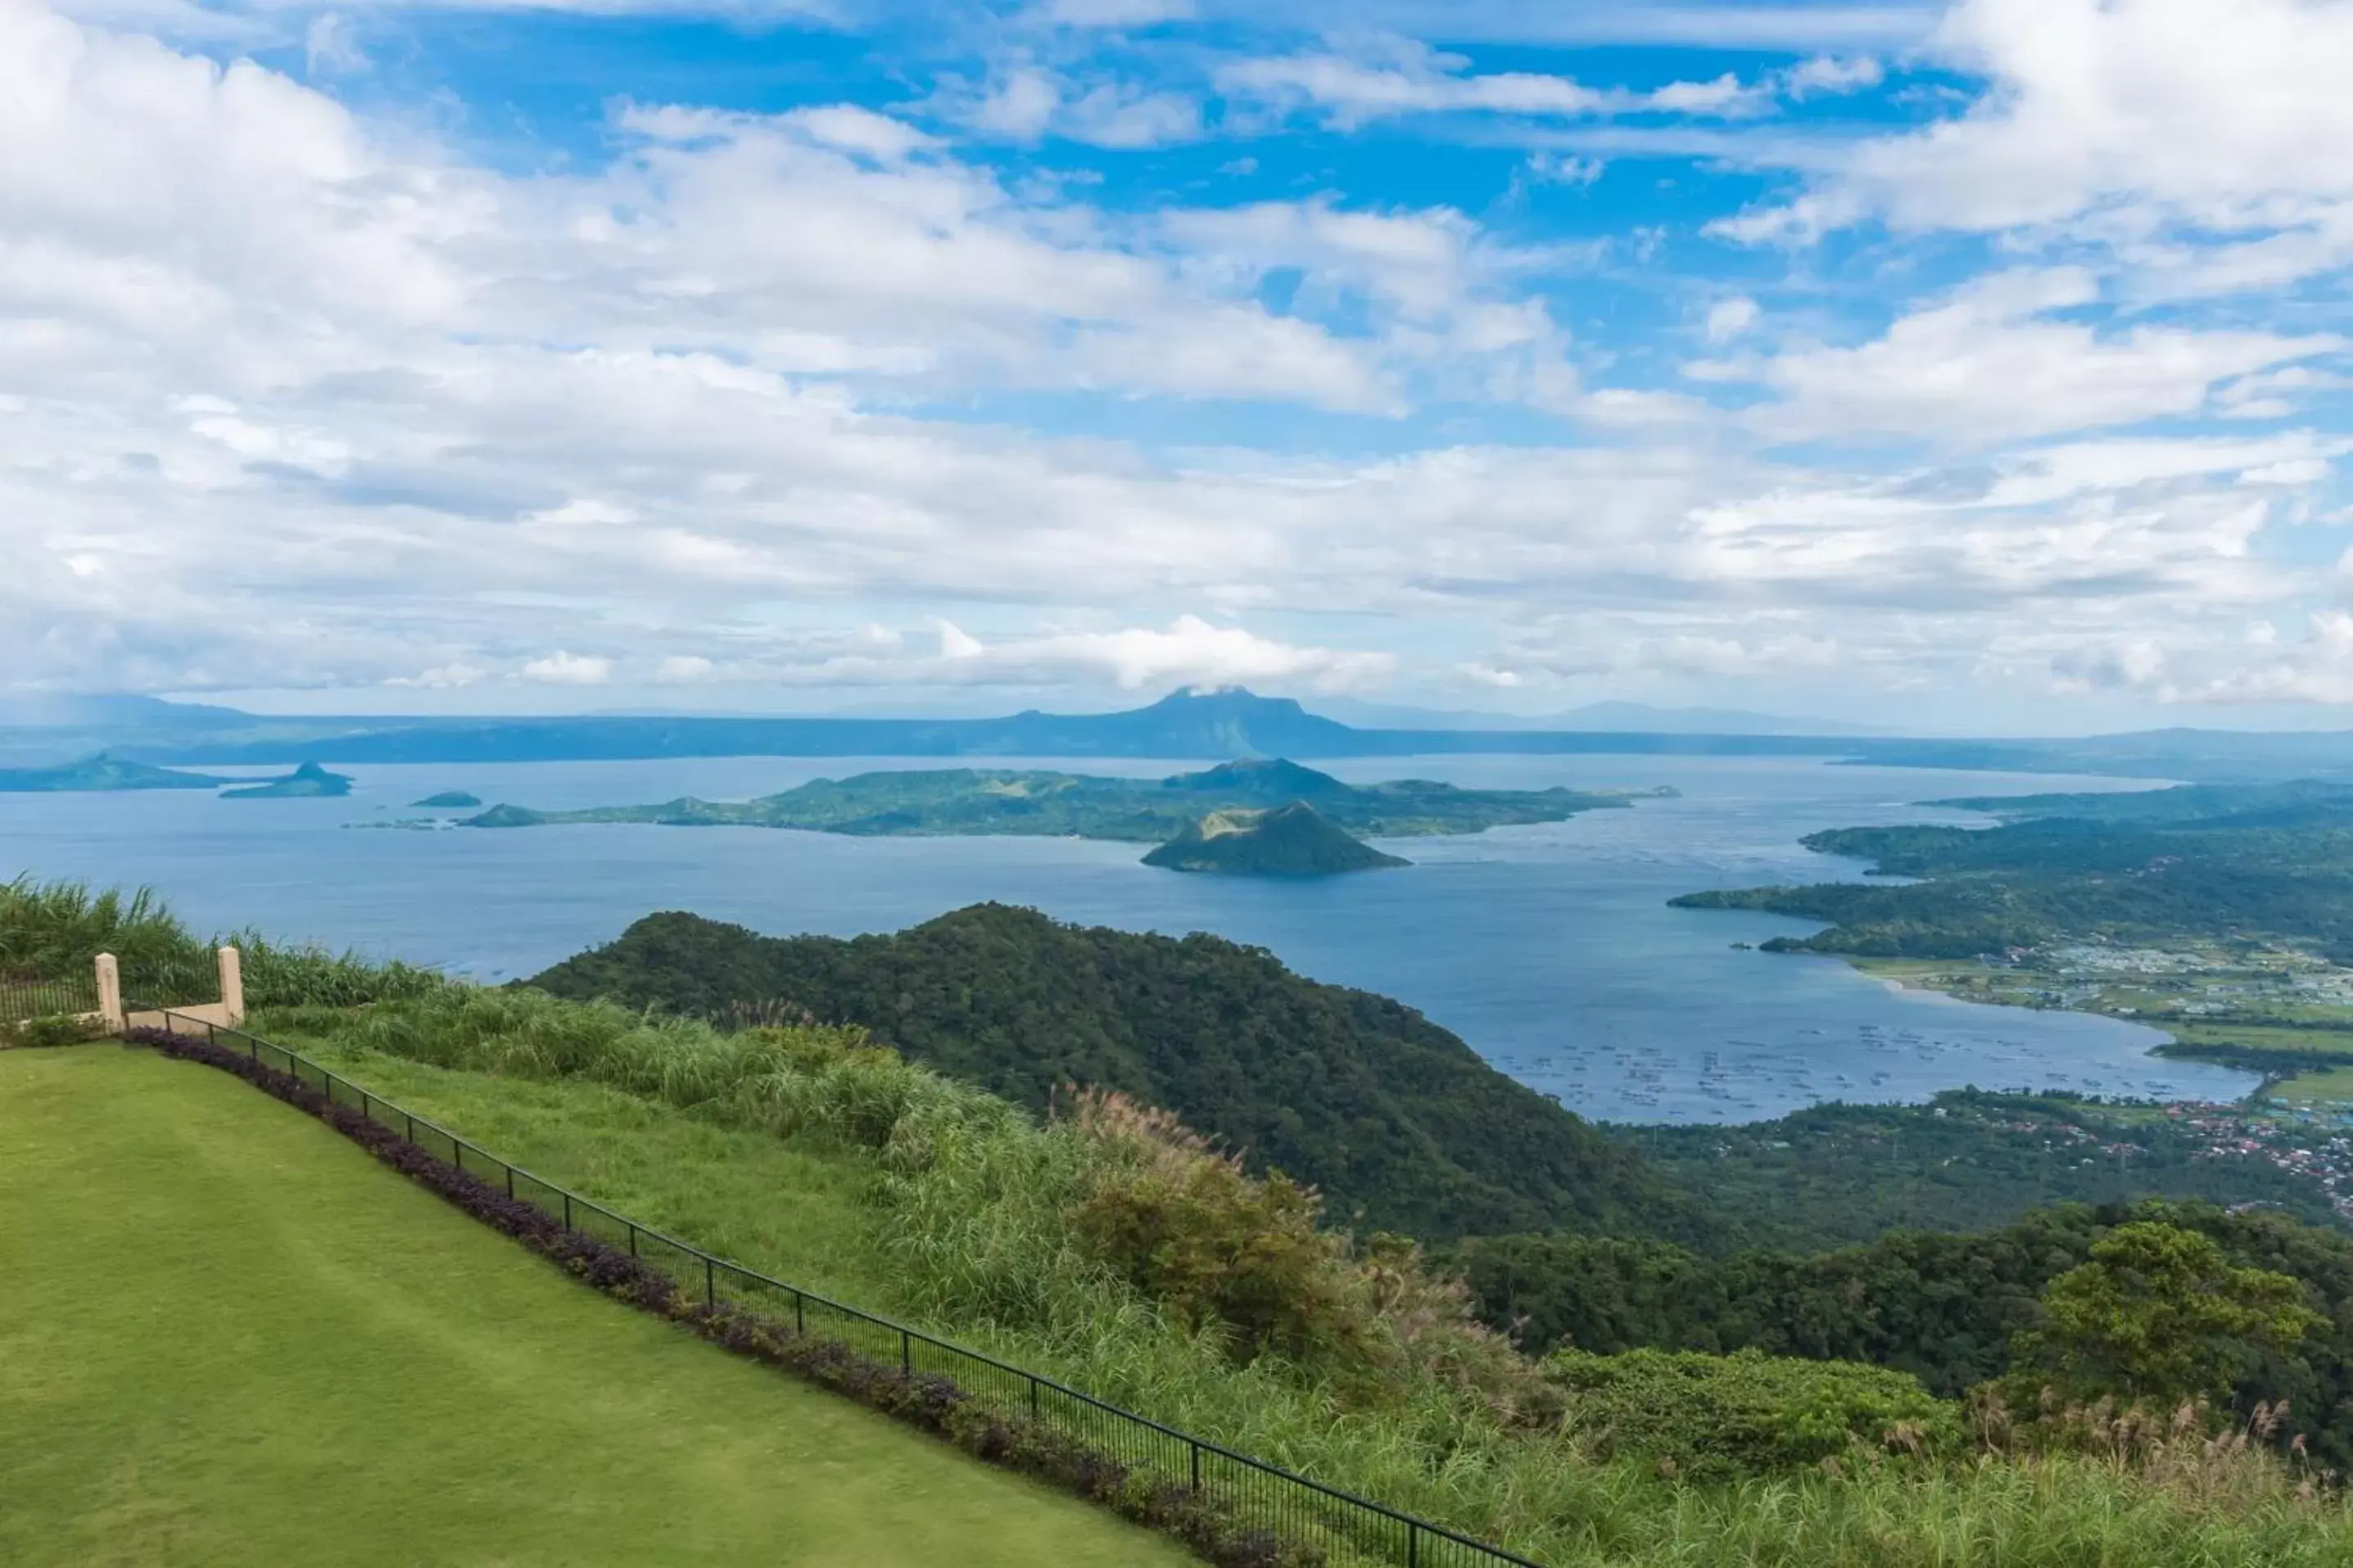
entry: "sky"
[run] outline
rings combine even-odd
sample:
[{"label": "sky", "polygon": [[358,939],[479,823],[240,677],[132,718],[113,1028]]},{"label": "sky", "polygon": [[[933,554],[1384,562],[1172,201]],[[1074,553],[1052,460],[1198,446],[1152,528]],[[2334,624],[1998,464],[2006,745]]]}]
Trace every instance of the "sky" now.
[{"label": "sky", "polygon": [[0,690],[161,691],[308,711],[988,711],[1127,706],[1184,685],[1535,715],[1608,698],[1818,714],[1922,732],[2047,733],[2154,726],[2353,727],[2353,0],[1963,0],[1947,5],[1506,0],[0,0]]}]

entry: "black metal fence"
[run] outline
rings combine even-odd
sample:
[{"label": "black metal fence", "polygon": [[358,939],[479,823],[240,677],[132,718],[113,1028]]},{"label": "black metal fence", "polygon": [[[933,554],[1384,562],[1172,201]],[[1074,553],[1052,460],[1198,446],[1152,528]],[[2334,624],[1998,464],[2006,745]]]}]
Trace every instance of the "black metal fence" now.
[{"label": "black metal fence", "polygon": [[219,973],[216,956],[207,954],[123,959],[121,963],[121,981],[123,995],[141,997],[142,1009],[195,1005],[220,1000]]},{"label": "black metal fence", "polygon": [[1245,1529],[1316,1550],[1333,1565],[1393,1565],[1397,1568],[1542,1568],[1530,1559],[1163,1425],[1054,1381],[909,1326],[709,1254],[523,1170],[301,1055],[248,1032],[172,1013],[170,1005],[142,998],[126,1004],[132,1012],[163,1012],[174,1030],[240,1049],[259,1064],[290,1074],[458,1169],[503,1186],[511,1196],[533,1204],[570,1230],[623,1247],[712,1306],[739,1306],[903,1373],[945,1376],[993,1416],[1039,1426],[1107,1457],[1154,1484],[1186,1489]]},{"label": "black metal fence", "polygon": [[0,980],[0,1026],[42,1017],[93,1014],[100,1010],[94,973],[72,980]]}]

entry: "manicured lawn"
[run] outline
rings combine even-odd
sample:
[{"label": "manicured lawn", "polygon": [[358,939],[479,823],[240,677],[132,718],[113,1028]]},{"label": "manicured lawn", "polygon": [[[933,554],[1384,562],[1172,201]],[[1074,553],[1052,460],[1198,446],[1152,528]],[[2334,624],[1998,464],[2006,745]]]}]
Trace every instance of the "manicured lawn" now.
[{"label": "manicured lawn", "polygon": [[382,1167],[322,1124],[212,1069],[108,1045],[0,1053],[0,1563],[10,1564],[1175,1564],[1190,1560],[1172,1544],[977,1462],[825,1393],[744,1363],[588,1289]]},{"label": "manicured lawn", "polygon": [[864,1195],[874,1178],[871,1165],[842,1152],[762,1132],[725,1128],[701,1117],[582,1079],[537,1080],[448,1069],[343,1046],[271,1021],[261,1026],[264,1037],[288,1047],[538,1174],[563,1184],[641,1222],[731,1258],[878,1311],[900,1310],[875,1229],[879,1213]]}]

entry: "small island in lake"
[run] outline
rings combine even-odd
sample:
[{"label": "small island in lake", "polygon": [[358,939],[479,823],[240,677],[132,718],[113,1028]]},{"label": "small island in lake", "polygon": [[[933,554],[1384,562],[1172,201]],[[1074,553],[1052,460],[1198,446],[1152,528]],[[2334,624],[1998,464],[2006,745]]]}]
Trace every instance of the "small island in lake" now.
[{"label": "small island in lake", "polygon": [[0,769],[0,793],[102,792],[165,789],[212,789],[233,780],[174,770],[114,758],[102,752],[65,764],[44,768]]},{"label": "small island in lake", "polygon": [[1556,822],[1591,809],[1617,808],[1672,792],[1582,792],[1558,786],[1538,791],[1481,790],[1426,780],[1398,780],[1358,786],[1286,760],[1250,759],[1155,780],[1036,771],[958,769],[883,771],[836,780],[819,779],[786,792],[745,802],[711,802],[689,797],[654,805],[543,812],[503,804],[463,821],[463,826],[485,828],[616,822],[693,826],[752,826],[865,836],[1004,835],[1078,837],[1156,844],[1170,841],[1212,813],[1261,811],[1304,801],[1344,832],[1385,837],[1477,832],[1494,826]]},{"label": "small island in lake", "polygon": [[1262,810],[1232,810],[1208,814],[1142,858],[1146,865],[1180,871],[1284,877],[1317,876],[1407,866],[1408,860],[1376,850],[1339,827],[1304,801]]},{"label": "small island in lake", "polygon": [[291,774],[223,792],[220,799],[328,798],[349,795],[353,782],[351,776],[326,771],[315,763],[302,763]]},{"label": "small island in lake", "polygon": [[480,796],[462,790],[451,790],[437,793],[412,803],[413,808],[441,809],[479,808],[484,805]]}]

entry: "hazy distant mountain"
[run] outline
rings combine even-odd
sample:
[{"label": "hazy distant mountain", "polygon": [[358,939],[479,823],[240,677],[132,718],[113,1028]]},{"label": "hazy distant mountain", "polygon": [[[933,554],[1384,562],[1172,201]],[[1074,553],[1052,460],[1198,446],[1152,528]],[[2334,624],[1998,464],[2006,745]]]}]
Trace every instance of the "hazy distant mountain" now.
[{"label": "hazy distant mountain", "polygon": [[252,717],[229,708],[169,701],[147,696],[121,694],[84,695],[0,691],[0,726],[12,727],[76,729],[155,729],[176,730],[231,727],[252,722]]},{"label": "hazy distant mountain", "polygon": [[1524,715],[1478,710],[1454,710],[1381,704],[1335,697],[1318,704],[1326,713],[1353,724],[1397,729],[1835,737],[1887,733],[1882,730],[1817,717],[1772,715],[1740,710],[1692,707],[1663,708],[1635,701],[1606,700],[1546,715]]},{"label": "hazy distant mountain", "polygon": [[1278,756],[1303,760],[1466,754],[1799,756],[1903,766],[2076,773],[2211,782],[2353,777],[2353,731],[2250,732],[2177,730],[2073,739],[1915,739],[1873,734],[1822,720],[1608,703],[1536,720],[1321,702],[1356,722],[1305,710],[1297,701],[1236,689],[1179,693],[1128,711],[955,719],[802,717],[271,717],[142,698],[0,699],[0,765],[53,766],[102,750],[116,757],[159,764],[512,762],[737,756],[844,757],[1114,757],[1180,760]]}]

